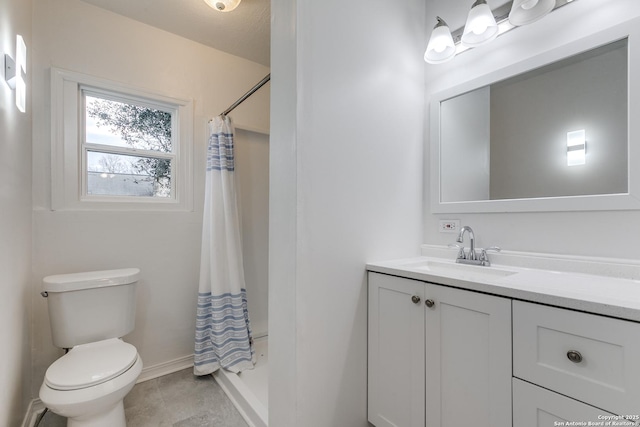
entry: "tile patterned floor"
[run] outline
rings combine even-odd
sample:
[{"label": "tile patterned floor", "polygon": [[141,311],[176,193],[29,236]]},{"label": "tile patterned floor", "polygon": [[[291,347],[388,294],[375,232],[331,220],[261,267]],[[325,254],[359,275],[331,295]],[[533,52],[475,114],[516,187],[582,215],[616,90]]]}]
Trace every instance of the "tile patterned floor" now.
[{"label": "tile patterned floor", "polygon": [[[127,420],[127,427],[247,427],[246,423],[226,395],[211,376],[197,377],[193,375],[192,367],[172,374],[137,384],[124,400],[125,412]],[[66,419],[48,411],[39,427],[66,427]]]}]

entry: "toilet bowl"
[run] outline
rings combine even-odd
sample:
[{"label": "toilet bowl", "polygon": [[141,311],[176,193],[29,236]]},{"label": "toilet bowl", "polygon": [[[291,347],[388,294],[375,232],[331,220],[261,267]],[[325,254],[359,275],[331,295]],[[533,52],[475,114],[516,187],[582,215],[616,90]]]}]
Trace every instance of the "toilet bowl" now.
[{"label": "toilet bowl", "polygon": [[47,370],[39,394],[43,404],[53,412],[67,418],[67,427],[126,427],[123,399],[130,392],[142,370],[143,363],[135,347],[120,338],[133,330],[135,315],[135,285],[138,279],[139,269],[115,270],[52,276],[45,278],[43,284],[43,296],[47,297],[54,346],[69,349],[67,353],[52,363]]},{"label": "toilet bowl", "polygon": [[46,407],[55,413],[68,418],[67,427],[122,427],[126,425],[123,403],[123,399],[133,387],[142,370],[142,361],[134,347],[118,339],[109,339],[100,342],[81,345],[73,348],[49,367],[40,390],[40,398]]}]

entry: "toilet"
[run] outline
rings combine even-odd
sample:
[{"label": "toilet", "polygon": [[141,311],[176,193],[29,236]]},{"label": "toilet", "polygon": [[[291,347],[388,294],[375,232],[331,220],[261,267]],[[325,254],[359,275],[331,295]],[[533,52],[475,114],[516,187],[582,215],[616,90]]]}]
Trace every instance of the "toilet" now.
[{"label": "toilet", "polygon": [[67,427],[126,427],[123,399],[131,390],[142,370],[142,361],[135,347],[120,338],[133,330],[135,323],[135,290],[140,272],[136,267],[114,270],[55,275],[43,278],[42,295],[47,298],[53,345],[69,350],[48,368],[39,395],[44,405],[53,412],[68,418]]}]

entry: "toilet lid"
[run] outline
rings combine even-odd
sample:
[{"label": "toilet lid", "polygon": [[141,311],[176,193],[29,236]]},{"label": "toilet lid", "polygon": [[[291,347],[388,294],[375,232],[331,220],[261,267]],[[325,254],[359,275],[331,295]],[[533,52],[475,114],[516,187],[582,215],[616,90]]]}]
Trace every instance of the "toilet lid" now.
[{"label": "toilet lid", "polygon": [[137,350],[133,345],[126,343],[119,339],[115,338],[92,343],[75,346],[66,354],[54,362],[47,370],[45,376],[45,382],[50,388],[60,390],[73,390],[85,388],[105,382],[121,374],[130,368],[135,362],[137,358]]}]

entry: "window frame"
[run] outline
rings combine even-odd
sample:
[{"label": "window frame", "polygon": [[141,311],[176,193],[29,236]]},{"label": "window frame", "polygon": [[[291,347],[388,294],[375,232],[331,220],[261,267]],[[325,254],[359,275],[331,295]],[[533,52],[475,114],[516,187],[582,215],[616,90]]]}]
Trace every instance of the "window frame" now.
[{"label": "window frame", "polygon": [[[52,183],[51,210],[122,210],[193,211],[193,176],[192,163],[193,141],[193,101],[161,95],[127,85],[70,71],[51,68],[51,109],[52,123],[51,169]],[[165,153],[128,147],[120,147],[86,142],[85,117],[85,93],[97,95],[101,98],[169,111],[172,115],[172,153]],[[158,158],[171,158],[171,197],[155,197],[96,195],[87,193],[87,152],[90,147],[98,148],[99,152]]]}]

